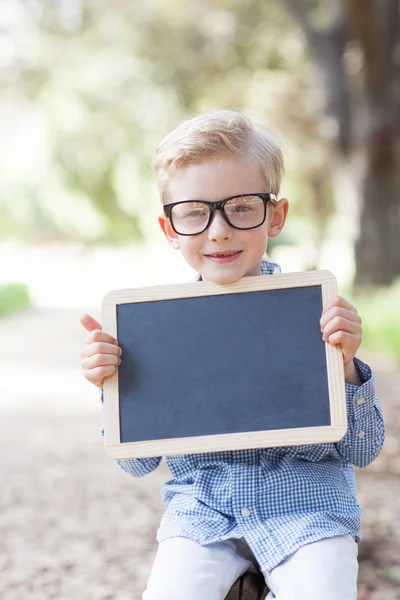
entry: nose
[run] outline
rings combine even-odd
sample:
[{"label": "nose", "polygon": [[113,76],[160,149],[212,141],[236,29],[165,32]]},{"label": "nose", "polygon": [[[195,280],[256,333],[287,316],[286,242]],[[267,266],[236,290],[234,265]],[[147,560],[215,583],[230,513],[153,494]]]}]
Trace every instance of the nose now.
[{"label": "nose", "polygon": [[208,228],[208,236],[210,241],[219,242],[229,240],[232,236],[232,230],[231,226],[227,223],[222,214],[220,210],[215,210]]}]

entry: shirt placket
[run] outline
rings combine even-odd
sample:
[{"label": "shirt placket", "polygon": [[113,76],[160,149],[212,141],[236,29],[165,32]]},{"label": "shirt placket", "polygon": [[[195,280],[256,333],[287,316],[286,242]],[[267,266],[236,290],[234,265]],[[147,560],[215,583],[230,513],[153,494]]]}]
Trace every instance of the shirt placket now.
[{"label": "shirt placket", "polygon": [[258,518],[257,501],[257,492],[259,481],[259,465],[255,463],[250,464],[241,464],[233,466],[233,491],[232,495],[234,516],[239,527],[245,536],[247,528],[253,528]]}]

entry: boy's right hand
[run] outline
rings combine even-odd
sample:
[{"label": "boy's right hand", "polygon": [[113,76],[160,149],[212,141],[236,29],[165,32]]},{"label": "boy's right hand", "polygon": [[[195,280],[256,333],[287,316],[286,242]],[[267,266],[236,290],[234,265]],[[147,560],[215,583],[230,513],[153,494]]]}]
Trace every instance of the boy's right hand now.
[{"label": "boy's right hand", "polygon": [[104,378],[114,375],[118,367],[121,362],[120,358],[122,351],[118,345],[118,341],[110,335],[103,332],[101,325],[94,318],[87,314],[80,318],[80,322],[86,330],[90,332],[84,341],[84,345],[81,350],[81,365],[83,369],[85,378],[100,388],[102,387]]}]

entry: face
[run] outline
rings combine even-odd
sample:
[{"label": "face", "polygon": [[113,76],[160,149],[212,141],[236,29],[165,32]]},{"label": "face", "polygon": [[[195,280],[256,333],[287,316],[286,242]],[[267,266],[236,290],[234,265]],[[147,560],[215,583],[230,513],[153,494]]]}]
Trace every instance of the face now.
[{"label": "face", "polygon": [[[159,218],[161,227],[168,241],[173,248],[180,249],[186,262],[202,275],[203,280],[223,284],[233,283],[244,276],[259,275],[261,261],[267,247],[268,237],[275,237],[281,230],[285,222],[288,209],[288,201],[282,198],[277,205],[267,202],[267,219],[260,227],[249,230],[238,230],[228,224],[219,210],[214,212],[210,225],[203,233],[191,236],[182,236],[175,233],[164,213]],[[233,196],[248,193],[267,192],[260,169],[245,158],[223,157],[208,159],[199,164],[190,165],[177,171],[171,181],[169,187],[170,202],[177,202],[187,200],[197,200],[216,201]]]}]

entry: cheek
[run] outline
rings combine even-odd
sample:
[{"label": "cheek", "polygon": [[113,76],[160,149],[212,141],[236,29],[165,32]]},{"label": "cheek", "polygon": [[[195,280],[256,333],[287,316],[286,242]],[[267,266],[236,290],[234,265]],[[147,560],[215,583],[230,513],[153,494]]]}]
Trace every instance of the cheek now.
[{"label": "cheek", "polygon": [[179,238],[181,253],[186,257],[194,256],[198,253],[202,246],[201,240],[197,239],[197,236],[188,237],[180,236]]},{"label": "cheek", "polygon": [[253,250],[256,252],[265,251],[267,244],[268,240],[267,229],[260,229],[247,232],[245,242],[249,250]]}]

